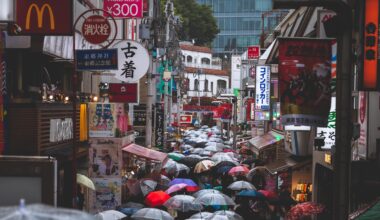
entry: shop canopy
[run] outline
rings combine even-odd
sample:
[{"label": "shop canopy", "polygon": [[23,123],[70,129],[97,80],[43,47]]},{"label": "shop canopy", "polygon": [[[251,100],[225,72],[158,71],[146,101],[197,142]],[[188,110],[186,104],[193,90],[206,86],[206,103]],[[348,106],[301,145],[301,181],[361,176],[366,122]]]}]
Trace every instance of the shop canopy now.
[{"label": "shop canopy", "polygon": [[273,131],[271,131],[261,136],[256,137],[249,140],[250,145],[253,147],[254,152],[258,153],[263,150],[264,150],[268,147],[284,139],[284,137],[283,135]]},{"label": "shop canopy", "polygon": [[127,146],[122,149],[123,151],[137,156],[149,160],[157,161],[161,162],[162,165],[164,165],[168,159],[168,158],[167,154],[141,146],[133,143]]}]

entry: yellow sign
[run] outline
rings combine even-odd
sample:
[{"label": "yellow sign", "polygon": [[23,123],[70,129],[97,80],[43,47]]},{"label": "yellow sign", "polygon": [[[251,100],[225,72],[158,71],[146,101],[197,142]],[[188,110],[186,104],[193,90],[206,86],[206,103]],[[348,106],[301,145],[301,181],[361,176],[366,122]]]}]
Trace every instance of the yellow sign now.
[{"label": "yellow sign", "polygon": [[50,20],[50,28],[51,30],[55,30],[55,20],[54,16],[53,11],[50,5],[46,3],[45,4],[44,3],[40,9],[37,4],[33,3],[34,4],[31,4],[27,12],[26,19],[26,24],[25,28],[26,30],[30,30],[30,20],[33,9],[36,11],[37,16],[38,28],[42,28],[43,22],[43,16],[46,8],[48,11],[48,12]]},{"label": "yellow sign", "polygon": [[328,164],[331,164],[331,155],[326,153],[325,152],[325,157],[324,161]]}]

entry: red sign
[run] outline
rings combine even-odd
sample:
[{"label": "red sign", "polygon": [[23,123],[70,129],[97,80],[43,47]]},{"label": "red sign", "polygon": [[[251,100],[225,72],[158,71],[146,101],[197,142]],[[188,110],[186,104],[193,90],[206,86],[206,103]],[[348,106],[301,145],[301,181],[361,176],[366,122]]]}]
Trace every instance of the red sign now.
[{"label": "red sign", "polygon": [[137,103],[138,101],[137,96],[138,98],[138,84],[136,83],[110,83],[109,86],[109,98],[110,102],[130,103]]},{"label": "red sign", "polygon": [[192,115],[181,115],[180,118],[180,123],[182,124],[186,123],[184,124],[188,123],[191,123],[192,121]]},{"label": "red sign", "polygon": [[[112,0],[104,0],[103,9],[113,16],[115,18],[142,18],[143,16],[143,0],[116,0],[118,1]],[[103,16],[108,16],[105,12]]]},{"label": "red sign", "polygon": [[106,18],[100,15],[93,15],[85,19],[82,26],[82,34],[86,41],[93,44],[100,44],[106,41],[109,37],[111,32],[111,28],[110,24]]},{"label": "red sign", "polygon": [[323,127],[327,127],[328,116],[330,111],[331,99],[330,82],[331,84],[331,47],[332,41],[319,39],[279,38],[279,77],[282,123],[285,125],[299,125]]},{"label": "red sign", "polygon": [[217,107],[218,106],[206,106],[190,105],[183,105],[183,111],[197,111],[210,112],[214,111]]},{"label": "red sign", "polygon": [[260,56],[260,46],[249,46],[248,49],[248,57],[249,61],[251,59],[258,59]]},{"label": "red sign", "polygon": [[17,24],[21,27],[21,31],[18,35],[72,35],[73,15],[73,6],[72,0],[17,0],[16,8],[17,16]]}]

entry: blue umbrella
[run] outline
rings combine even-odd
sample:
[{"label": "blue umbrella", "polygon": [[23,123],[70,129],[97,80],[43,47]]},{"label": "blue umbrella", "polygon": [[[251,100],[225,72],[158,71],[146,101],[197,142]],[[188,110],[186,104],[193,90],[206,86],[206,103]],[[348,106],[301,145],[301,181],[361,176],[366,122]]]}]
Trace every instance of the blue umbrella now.
[{"label": "blue umbrella", "polygon": [[134,214],[136,212],[142,208],[119,208],[118,211],[124,214],[129,216]]},{"label": "blue umbrella", "polygon": [[263,199],[266,197],[263,194],[255,190],[244,190],[240,192],[236,195],[239,196],[243,197],[258,198]]},{"label": "blue umbrella", "polygon": [[193,180],[189,179],[180,178],[176,178],[172,180],[169,184],[169,186],[171,186],[177,184],[183,183],[189,186],[197,186],[197,185]]}]

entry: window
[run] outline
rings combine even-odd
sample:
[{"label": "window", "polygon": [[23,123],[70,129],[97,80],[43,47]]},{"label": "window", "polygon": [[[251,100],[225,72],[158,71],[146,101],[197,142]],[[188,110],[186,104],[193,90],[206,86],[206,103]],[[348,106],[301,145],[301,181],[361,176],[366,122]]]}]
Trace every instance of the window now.
[{"label": "window", "polygon": [[194,91],[199,91],[199,81],[200,80],[196,79],[194,81]]},{"label": "window", "polygon": [[206,79],[204,83],[204,91],[206,91],[207,93],[208,89],[208,80]]},{"label": "window", "polygon": [[220,92],[222,91],[220,90],[225,90],[227,86],[227,84],[225,80],[217,80],[217,91]]},{"label": "window", "polygon": [[182,61],[185,62],[185,57],[186,56],[182,55]]},{"label": "window", "polygon": [[206,58],[202,58],[201,61],[202,64],[208,64],[209,66],[210,62],[210,59]]},{"label": "window", "polygon": [[187,62],[189,63],[190,62],[191,64],[192,60],[192,57],[191,56],[187,56]]},{"label": "window", "polygon": [[214,90],[213,89],[214,85],[212,81],[211,83],[211,90],[212,96],[214,94]]}]

